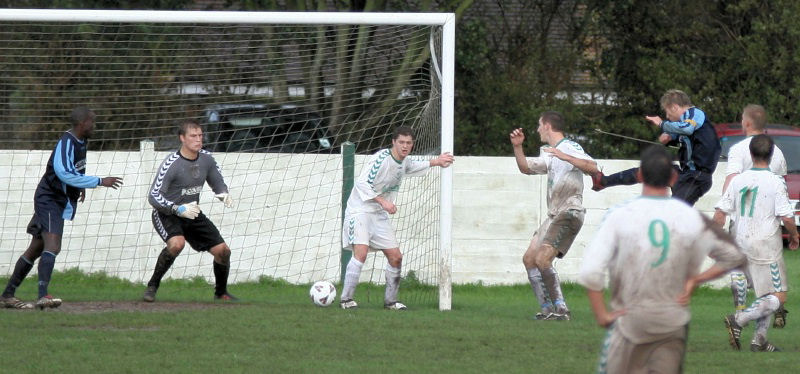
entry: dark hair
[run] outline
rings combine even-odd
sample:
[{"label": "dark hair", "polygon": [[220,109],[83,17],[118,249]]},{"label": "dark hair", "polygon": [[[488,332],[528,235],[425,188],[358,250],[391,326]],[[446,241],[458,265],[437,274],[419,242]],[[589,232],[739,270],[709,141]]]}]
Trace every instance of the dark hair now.
[{"label": "dark hair", "polygon": [[202,128],[199,124],[199,123],[193,120],[187,120],[182,122],[181,122],[178,128],[178,135],[185,135],[191,127],[192,128],[197,128],[202,130]]},{"label": "dark hair", "polygon": [[564,116],[560,113],[556,111],[547,111],[542,113],[540,117],[543,123],[549,123],[553,131],[560,132],[564,133],[565,127],[565,121]]},{"label": "dark hair", "polygon": [[773,148],[774,142],[768,135],[764,134],[760,134],[753,137],[751,140],[749,147],[750,153],[754,161],[761,161],[770,162],[773,152]]},{"label": "dark hair", "polygon": [[95,114],[89,107],[85,106],[78,106],[73,109],[70,118],[70,122],[72,126],[76,126],[84,122],[89,119],[95,119]]},{"label": "dark hair", "polygon": [[412,140],[415,140],[415,136],[414,132],[412,128],[407,126],[398,126],[393,132],[392,136],[392,140],[397,140],[400,135],[409,136],[411,136]]},{"label": "dark hair", "polygon": [[644,150],[641,157],[640,171],[642,174],[643,182],[648,185],[655,187],[669,187],[673,169],[672,164],[672,156],[663,145],[653,145]]}]

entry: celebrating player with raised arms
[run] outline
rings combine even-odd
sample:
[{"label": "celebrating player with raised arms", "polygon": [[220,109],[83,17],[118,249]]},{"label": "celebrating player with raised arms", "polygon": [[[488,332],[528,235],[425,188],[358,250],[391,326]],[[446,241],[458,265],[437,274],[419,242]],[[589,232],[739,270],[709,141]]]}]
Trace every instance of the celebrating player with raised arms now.
[{"label": "celebrating player with raised arms", "polygon": [[75,107],[71,114],[72,128],[62,135],[48,161],[45,173],[37,186],[34,198],[34,214],[27,228],[27,232],[33,236],[29,246],[19,258],[0,300],[0,306],[8,308],[28,309],[34,306],[15,297],[15,292],[32,268],[35,260],[39,258],[38,275],[38,299],[34,305],[39,309],[59,307],[63,301],[48,294],[48,288],[56,258],[61,249],[64,224],[64,220],[72,220],[75,215],[78,201],[83,202],[85,198],[85,189],[102,186],[116,189],[122,185],[122,179],[117,177],[107,177],[103,178],[85,175],[88,140],[93,133],[96,115],[86,106]]},{"label": "celebrating player with raised arms", "polygon": [[747,270],[753,283],[753,287],[757,298],[749,308],[737,312],[724,318],[729,334],[730,344],[735,349],[740,349],[740,335],[742,328],[752,321],[756,321],[756,332],[751,342],[751,351],[777,351],[776,347],[766,340],[768,325],[770,315],[776,312],[786,300],[786,293],[788,289],[786,267],[782,257],[783,248],[780,225],[782,220],[790,235],[790,249],[798,248],[798,232],[793,220],[793,209],[788,199],[787,187],[783,178],[773,173],[768,168],[774,149],[774,143],[769,136],[763,134],[752,137],[749,147],[754,167],[734,177],[715,208],[714,220],[720,227],[724,224],[726,215],[730,215],[733,225],[734,236],[748,259]]},{"label": "celebrating player with raised arms", "polygon": [[535,232],[523,257],[523,262],[535,296],[540,304],[541,312],[536,315],[536,319],[557,320],[570,320],[570,313],[562,293],[557,273],[552,263],[556,257],[561,258],[566,254],[582,226],[585,213],[582,203],[583,183],[583,173],[590,174],[598,172],[596,163],[583,149],[579,144],[564,137],[565,119],[559,112],[549,111],[540,115],[537,131],[542,142],[547,143],[539,157],[526,158],[522,145],[525,139],[524,131],[520,128],[513,130],[509,137],[514,151],[516,162],[520,172],[531,175],[546,174],[548,182],[547,199],[547,217]]},{"label": "celebrating player with raised arms", "polygon": [[230,257],[231,251],[214,224],[206,217],[198,206],[199,196],[205,183],[209,184],[219,200],[229,207],[234,203],[215,160],[209,152],[202,150],[203,133],[199,124],[193,121],[185,121],[179,127],[180,150],[168,155],[162,163],[154,180],[147,199],[153,208],[152,221],[154,228],[166,244],[159,256],[152,276],[143,295],[143,301],[153,302],[163,277],[183,249],[187,240],[195,251],[207,251],[214,256],[213,268],[216,284],[214,298],[223,301],[237,300],[227,290],[227,284],[230,268]]},{"label": "celebrating player with raised arms", "polygon": [[[744,263],[745,257],[738,249],[730,236],[714,226],[711,221],[683,201],[669,196],[669,187],[678,177],[671,165],[672,157],[663,146],[657,145],[649,148],[643,153],[639,173],[643,183],[642,196],[609,210],[597,231],[596,235],[585,252],[579,275],[579,281],[585,288],[598,325],[608,328],[597,372],[620,373],[678,373],[682,371],[690,320],[689,299],[697,285],[723,275],[729,270]],[[605,273],[609,273],[610,311],[606,306],[604,295]],[[710,268],[700,273],[701,266],[707,255],[716,261]]]},{"label": "celebrating player with raised arms", "polygon": [[353,298],[363,264],[370,249],[382,251],[387,259],[385,271],[386,284],[384,300],[384,308],[391,310],[404,310],[408,308],[397,299],[401,274],[402,254],[389,218],[389,214],[395,214],[398,209],[394,202],[399,190],[403,178],[407,176],[422,176],[431,166],[448,167],[453,163],[454,159],[450,153],[443,153],[436,158],[429,160],[414,160],[408,157],[413,148],[415,137],[412,128],[401,126],[393,131],[391,148],[381,150],[371,156],[356,180],[346,206],[342,236],[344,248],[352,250],[353,254],[346,268],[344,283],[340,299],[340,306],[344,309],[355,309],[358,305]]}]

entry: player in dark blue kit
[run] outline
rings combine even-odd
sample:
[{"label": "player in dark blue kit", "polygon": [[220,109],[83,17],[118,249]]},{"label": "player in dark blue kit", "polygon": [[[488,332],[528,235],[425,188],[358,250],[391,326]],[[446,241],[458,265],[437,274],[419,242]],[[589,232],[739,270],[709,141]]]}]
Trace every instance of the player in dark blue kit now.
[{"label": "player in dark blue kit", "polygon": [[[122,179],[118,177],[107,177],[85,176],[87,145],[94,129],[95,113],[88,108],[81,106],[74,109],[71,115],[72,128],[62,135],[50,157],[45,172],[36,189],[34,200],[34,214],[27,228],[27,232],[33,236],[30,245],[17,261],[11,277],[0,299],[0,307],[22,309],[29,309],[35,306],[40,309],[59,307],[63,300],[48,295],[48,287],[55,263],[55,259],[61,249],[64,221],[74,219],[78,201],[83,202],[85,198],[85,189],[102,186],[116,189],[122,185]],[[34,261],[39,257],[38,274],[38,299],[35,304],[26,303],[14,296],[16,290],[33,267]]]},{"label": "player in dark blue kit", "polygon": [[[673,89],[668,91],[661,97],[660,104],[666,115],[666,119],[656,116],[645,116],[646,120],[663,132],[658,139],[662,144],[679,146],[678,154],[680,165],[677,169],[679,177],[676,183],[672,187],[672,196],[693,205],[712,187],[712,176],[719,160],[721,152],[721,146],[713,126],[706,113],[693,105],[688,95],[682,91]],[[592,175],[593,183],[592,190],[599,191],[607,187],[622,185],[633,185],[641,182],[637,178],[637,167],[606,176],[601,172]]]}]

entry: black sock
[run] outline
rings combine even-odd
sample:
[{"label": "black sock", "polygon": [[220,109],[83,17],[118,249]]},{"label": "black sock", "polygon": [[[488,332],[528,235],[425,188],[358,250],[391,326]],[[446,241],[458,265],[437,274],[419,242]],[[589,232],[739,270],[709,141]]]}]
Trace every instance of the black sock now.
[{"label": "black sock", "polygon": [[223,265],[218,263],[214,260],[213,266],[213,270],[215,277],[216,281],[215,290],[215,295],[219,296],[223,295],[227,293],[227,283],[230,269],[230,265]]},{"label": "black sock", "polygon": [[39,260],[38,269],[38,276],[39,280],[38,285],[38,293],[40,299],[48,294],[48,288],[51,278],[54,267],[56,257],[55,253],[45,250],[42,254]]},{"label": "black sock", "polygon": [[165,274],[169,269],[175,260],[176,257],[173,257],[165,247],[160,254],[158,258],[157,263],[153,275],[148,283],[148,287],[152,287],[159,288],[161,280]]},{"label": "black sock", "polygon": [[621,185],[634,185],[640,182],[636,179],[636,173],[638,170],[638,168],[632,168],[627,170],[626,170],[606,176],[602,177],[602,184],[607,187]]},{"label": "black sock", "polygon": [[29,262],[24,256],[20,256],[17,261],[14,270],[2,295],[4,297],[13,297],[15,294],[16,288],[20,286],[22,282],[33,268],[33,261]]}]

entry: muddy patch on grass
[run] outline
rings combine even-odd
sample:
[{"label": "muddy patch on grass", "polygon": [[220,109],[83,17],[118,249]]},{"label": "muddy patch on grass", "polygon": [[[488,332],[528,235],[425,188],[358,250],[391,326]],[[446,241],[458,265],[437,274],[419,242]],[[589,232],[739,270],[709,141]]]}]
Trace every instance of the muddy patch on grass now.
[{"label": "muddy patch on grass", "polygon": [[[155,302],[151,303],[138,301],[95,301],[93,302],[66,302],[57,308],[50,309],[46,309],[42,312],[61,313],[72,313],[76,314],[91,313],[114,312],[164,312],[175,311],[198,310],[217,308],[234,308],[239,306],[239,304],[227,303],[172,302]],[[37,308],[31,311],[39,311]]]}]

